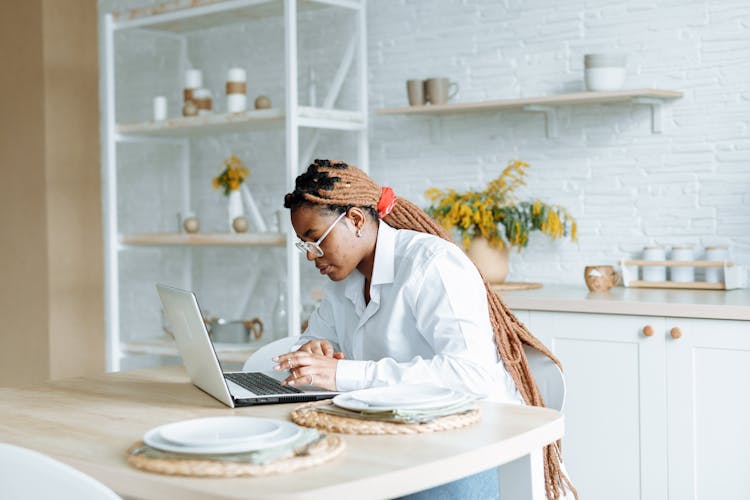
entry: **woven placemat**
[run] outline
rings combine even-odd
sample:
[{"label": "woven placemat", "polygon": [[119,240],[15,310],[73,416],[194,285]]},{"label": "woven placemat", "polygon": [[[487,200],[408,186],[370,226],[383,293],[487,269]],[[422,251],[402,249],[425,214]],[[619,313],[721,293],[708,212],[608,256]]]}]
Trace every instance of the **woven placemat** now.
[{"label": "woven placemat", "polygon": [[481,418],[479,409],[475,409],[465,413],[441,417],[427,423],[419,424],[411,424],[359,419],[330,414],[316,411],[316,407],[333,404],[329,401],[305,403],[295,409],[290,413],[291,418],[296,424],[330,432],[349,434],[365,434],[369,435],[386,434],[413,434],[428,433],[456,429],[469,426],[479,422]]},{"label": "woven placemat", "polygon": [[339,436],[327,435],[320,441],[310,446],[304,455],[295,455],[267,464],[259,464],[188,458],[153,458],[140,455],[131,455],[132,451],[145,444],[141,441],[136,443],[127,451],[127,460],[130,465],[141,470],[168,475],[200,477],[228,478],[232,477],[263,476],[287,473],[315,466],[328,461],[340,455],[345,450],[345,441]]},{"label": "woven placemat", "polygon": [[491,284],[491,285],[495,292],[505,291],[534,289],[543,288],[543,283],[528,282],[502,282],[504,283]]}]

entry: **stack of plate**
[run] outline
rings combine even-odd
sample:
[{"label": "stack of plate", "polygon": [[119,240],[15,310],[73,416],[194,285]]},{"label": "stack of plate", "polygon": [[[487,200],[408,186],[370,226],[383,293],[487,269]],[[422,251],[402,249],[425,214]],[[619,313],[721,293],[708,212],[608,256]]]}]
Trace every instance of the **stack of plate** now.
[{"label": "stack of plate", "polygon": [[144,436],[144,444],[162,451],[187,454],[227,454],[252,452],[289,445],[296,442],[302,434],[302,429],[293,423],[279,420],[241,416],[228,416],[224,417],[214,417],[186,420],[163,425],[149,430]]},{"label": "stack of plate", "polygon": [[458,392],[448,388],[422,384],[403,384],[391,386],[366,389],[337,395],[333,400],[334,406],[349,412],[355,412],[363,416],[380,417],[388,415],[406,421],[426,421],[443,416],[465,412],[473,407],[473,402],[478,399],[475,395]]}]

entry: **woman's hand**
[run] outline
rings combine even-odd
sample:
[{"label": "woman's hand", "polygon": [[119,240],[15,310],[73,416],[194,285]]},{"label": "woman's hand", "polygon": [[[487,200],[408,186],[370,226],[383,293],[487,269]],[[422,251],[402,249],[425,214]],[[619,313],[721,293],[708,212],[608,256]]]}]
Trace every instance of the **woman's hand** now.
[{"label": "woman's hand", "polygon": [[282,383],[284,385],[315,385],[322,388],[330,390],[336,390],[336,372],[337,364],[339,359],[334,357],[321,354],[307,352],[300,350],[278,356],[272,359],[278,363],[273,369],[277,371],[284,370],[289,370],[290,374]]},{"label": "woman's hand", "polygon": [[313,354],[317,354],[338,359],[344,359],[344,354],[340,352],[335,352],[332,344],[328,340],[322,339],[315,339],[305,343],[299,348],[298,352],[307,352]]}]

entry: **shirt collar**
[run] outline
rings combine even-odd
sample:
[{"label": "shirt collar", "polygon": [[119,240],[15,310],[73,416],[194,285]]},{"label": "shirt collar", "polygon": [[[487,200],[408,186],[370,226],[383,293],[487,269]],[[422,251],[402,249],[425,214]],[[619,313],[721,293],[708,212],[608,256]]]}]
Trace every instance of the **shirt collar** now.
[{"label": "shirt collar", "polygon": [[381,220],[379,223],[371,285],[376,285],[392,283],[394,279],[395,255],[395,249],[397,230],[391,227]]}]

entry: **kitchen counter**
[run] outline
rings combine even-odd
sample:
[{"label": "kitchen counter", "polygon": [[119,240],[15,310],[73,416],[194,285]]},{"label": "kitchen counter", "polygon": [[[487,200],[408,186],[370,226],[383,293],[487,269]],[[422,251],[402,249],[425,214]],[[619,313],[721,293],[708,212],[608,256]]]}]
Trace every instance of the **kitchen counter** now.
[{"label": "kitchen counter", "polygon": [[576,312],[695,318],[706,318],[736,320],[750,320],[750,290],[742,289],[727,291],[697,290],[651,289],[616,287],[607,292],[589,292],[585,286],[563,285],[544,285],[543,288],[531,290],[503,291],[499,294],[511,309],[524,310]]}]

